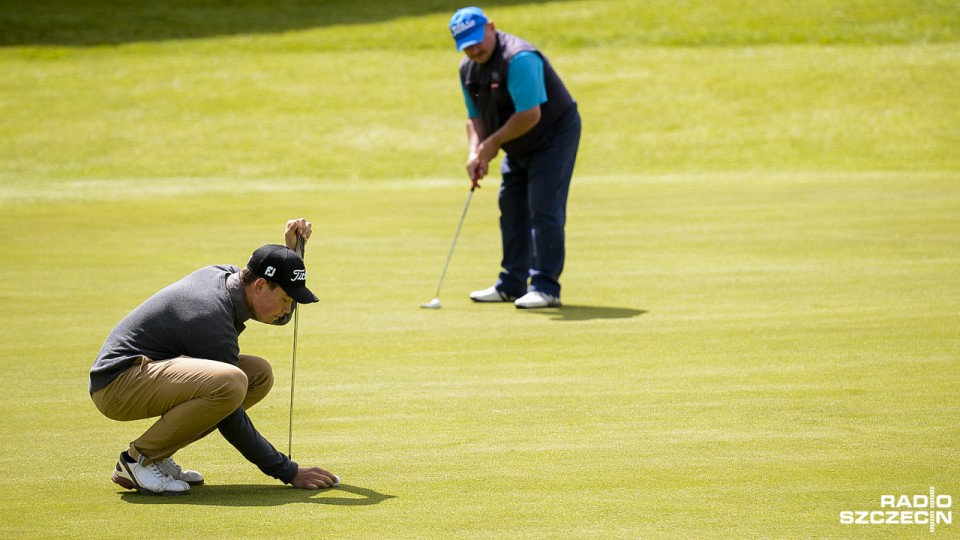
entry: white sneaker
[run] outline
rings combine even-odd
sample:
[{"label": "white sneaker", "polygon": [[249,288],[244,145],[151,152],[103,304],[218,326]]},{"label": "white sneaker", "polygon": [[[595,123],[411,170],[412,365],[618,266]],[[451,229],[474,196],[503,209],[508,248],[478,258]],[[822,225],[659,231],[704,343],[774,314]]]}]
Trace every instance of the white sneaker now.
[{"label": "white sneaker", "polygon": [[136,489],[140,494],[149,495],[184,495],[190,493],[190,486],[185,482],[175,479],[164,471],[157,462],[147,465],[141,465],[137,462],[129,463],[122,453],[116,465],[111,480],[125,489]]},{"label": "white sneaker", "polygon": [[192,486],[197,485],[201,485],[205,482],[203,475],[197,471],[191,470],[183,470],[180,465],[175,462],[172,458],[167,458],[156,463],[165,471],[165,472],[175,479],[185,482]]},{"label": "white sneaker", "polygon": [[474,302],[508,302],[513,301],[517,298],[509,295],[499,290],[494,285],[486,289],[471,292],[469,296]]},{"label": "white sneaker", "polygon": [[516,307],[522,309],[557,307],[561,306],[560,299],[556,297],[537,291],[531,291],[515,301]]}]

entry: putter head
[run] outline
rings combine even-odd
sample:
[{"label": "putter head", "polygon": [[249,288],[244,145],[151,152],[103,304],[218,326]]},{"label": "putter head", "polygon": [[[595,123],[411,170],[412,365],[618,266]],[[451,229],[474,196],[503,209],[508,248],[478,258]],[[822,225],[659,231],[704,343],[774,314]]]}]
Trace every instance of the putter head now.
[{"label": "putter head", "polygon": [[441,309],[441,304],[439,298],[435,298],[427,303],[421,304],[420,308],[431,309]]}]

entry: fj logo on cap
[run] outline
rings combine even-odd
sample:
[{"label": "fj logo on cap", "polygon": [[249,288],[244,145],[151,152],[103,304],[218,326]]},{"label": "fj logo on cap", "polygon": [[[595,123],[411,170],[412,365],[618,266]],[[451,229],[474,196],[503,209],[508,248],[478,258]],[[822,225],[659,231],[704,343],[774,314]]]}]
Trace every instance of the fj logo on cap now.
[{"label": "fj logo on cap", "polygon": [[306,269],[293,269],[293,276],[291,281],[306,281]]},{"label": "fj logo on cap", "polygon": [[265,277],[271,277],[275,275],[276,269],[272,266],[268,266],[264,272]]}]

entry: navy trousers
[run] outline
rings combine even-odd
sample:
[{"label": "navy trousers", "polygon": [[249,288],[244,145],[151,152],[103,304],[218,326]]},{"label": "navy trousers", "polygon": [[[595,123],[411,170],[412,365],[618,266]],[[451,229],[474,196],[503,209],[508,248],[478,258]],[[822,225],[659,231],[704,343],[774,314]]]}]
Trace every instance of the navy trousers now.
[{"label": "navy trousers", "polygon": [[521,157],[506,155],[501,163],[502,184],[499,192],[500,224],[503,252],[502,269],[495,287],[509,295],[519,297],[530,291],[538,291],[560,298],[559,278],[564,266],[566,205],[581,134],[581,119],[575,107],[558,121],[552,138],[546,146]]}]

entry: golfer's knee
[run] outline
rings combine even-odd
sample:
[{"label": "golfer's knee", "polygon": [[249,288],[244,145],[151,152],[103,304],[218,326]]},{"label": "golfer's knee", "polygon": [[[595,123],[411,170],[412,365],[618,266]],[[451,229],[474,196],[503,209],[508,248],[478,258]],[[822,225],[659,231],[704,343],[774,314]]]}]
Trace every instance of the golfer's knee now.
[{"label": "golfer's knee", "polygon": [[219,383],[214,394],[225,403],[225,408],[234,409],[242,403],[247,393],[248,381],[247,375],[243,371],[238,368],[233,367],[230,369],[224,370],[217,377]]},{"label": "golfer's knee", "polygon": [[248,380],[248,388],[250,392],[261,392],[265,394],[269,392],[274,383],[274,376],[271,364],[263,358],[250,355],[240,355],[240,359],[239,366],[247,376]]},{"label": "golfer's knee", "polygon": [[267,364],[265,371],[261,373],[257,381],[251,381],[251,385],[261,389],[262,392],[267,393],[271,390],[274,383],[274,376],[271,365]]}]

